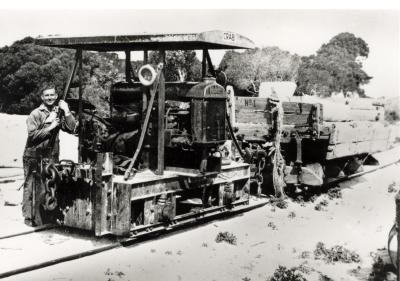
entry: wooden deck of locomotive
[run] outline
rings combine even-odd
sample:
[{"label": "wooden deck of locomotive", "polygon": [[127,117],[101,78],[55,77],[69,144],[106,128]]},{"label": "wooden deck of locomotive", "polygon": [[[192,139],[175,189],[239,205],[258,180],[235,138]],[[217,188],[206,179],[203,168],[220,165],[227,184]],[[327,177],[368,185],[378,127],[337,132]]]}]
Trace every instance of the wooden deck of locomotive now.
[{"label": "wooden deck of locomotive", "polygon": [[[194,170],[166,167],[162,175],[158,175],[149,170],[137,172],[127,180],[123,180],[123,176],[97,170],[93,185],[79,186],[72,202],[69,203],[69,208],[65,212],[63,223],[65,226],[92,231],[97,236],[111,234],[119,236],[129,236],[131,232],[137,229],[150,228],[162,221],[167,223],[184,214],[201,211],[211,211],[220,212],[213,207],[228,207],[224,201],[227,188],[232,190],[233,201],[241,200],[246,203],[249,198],[247,191],[250,183],[250,169],[248,164],[233,162],[228,165],[223,165],[220,172],[200,173]],[[164,212],[158,201],[166,198],[169,209],[168,218],[160,218],[160,212]],[[190,203],[191,198],[201,204],[198,208],[184,210],[184,203]],[[207,192],[211,202],[202,198],[202,192]],[[72,191],[71,187],[68,192]]]},{"label": "wooden deck of locomotive", "polygon": [[[134,191],[134,195],[138,195],[142,191],[137,190],[146,185],[155,185],[160,182],[168,182],[169,180],[192,179],[200,178],[202,176],[197,171],[188,169],[181,169],[174,167],[167,167],[164,171],[163,175],[158,175],[150,170],[139,172],[127,180],[123,180],[123,175],[115,175],[113,179],[113,183],[116,184],[130,185]],[[218,184],[230,181],[245,179],[249,176],[249,164],[232,162],[231,164],[221,166],[221,172],[214,178],[212,178],[211,184]],[[155,191],[157,194],[168,190],[168,186],[164,189],[159,186],[159,191]],[[145,198],[147,194],[142,194],[143,198]],[[135,199],[142,199],[142,197],[135,197]]]},{"label": "wooden deck of locomotive", "polygon": [[[223,189],[225,184],[235,184],[235,195],[244,203],[248,203],[249,197],[242,189],[248,188],[250,172],[248,164],[232,162],[230,165],[223,165],[220,173],[209,173],[201,174],[192,170],[167,167],[162,175],[156,175],[152,171],[148,170],[138,173],[128,180],[124,180],[123,176],[117,175],[113,177],[112,183],[116,198],[116,204],[115,208],[118,212],[115,218],[115,233],[119,235],[128,235],[128,233],[137,231],[144,228],[154,228],[154,224],[163,225],[152,213],[156,207],[155,204],[155,199],[164,194],[170,196],[175,209],[171,221],[176,221],[186,216],[195,217],[201,212],[211,213],[214,212],[221,212],[221,208],[228,207],[223,204]],[[194,212],[190,212],[186,214],[177,214],[177,198],[183,193],[187,193],[203,188],[218,189],[217,203],[207,207],[202,207]],[[132,223],[132,216],[135,216],[134,211],[135,205],[143,204],[143,220],[140,225]]]}]

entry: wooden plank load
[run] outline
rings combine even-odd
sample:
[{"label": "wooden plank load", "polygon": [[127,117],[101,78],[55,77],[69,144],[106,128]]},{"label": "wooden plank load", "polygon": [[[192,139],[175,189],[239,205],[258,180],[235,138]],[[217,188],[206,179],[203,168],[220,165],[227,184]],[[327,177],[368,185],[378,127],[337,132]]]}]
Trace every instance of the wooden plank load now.
[{"label": "wooden plank load", "polygon": [[[235,116],[234,125],[239,129],[238,133],[245,135],[246,140],[264,140],[263,136],[267,135],[271,124],[272,124],[272,113],[267,101],[267,98],[253,97],[235,97],[235,111],[233,115]],[[323,120],[323,107],[317,104],[301,102],[286,102],[286,101],[281,103],[284,111],[283,122],[284,126],[294,128],[299,131],[304,131],[309,129],[312,129],[315,124],[322,124]]]},{"label": "wooden plank load", "polygon": [[235,97],[235,123],[252,124],[265,124],[266,121],[267,99],[263,98],[253,97]]},{"label": "wooden plank load", "polygon": [[[267,98],[251,97],[235,97],[235,123],[254,124],[261,124],[270,123],[269,116],[269,111],[267,107]],[[282,102],[283,109],[284,115],[283,123],[289,125],[304,126],[308,126],[310,123],[310,115],[312,111],[315,107],[315,104],[303,102]],[[321,123],[323,119],[322,113],[322,109],[321,107],[320,118]]]},{"label": "wooden plank load", "polygon": [[328,127],[331,132],[327,155],[327,160],[365,153],[373,153],[385,150],[390,147],[390,143],[392,128],[386,126],[380,122],[355,121],[353,122],[325,122],[324,126]]},{"label": "wooden plank load", "polygon": [[[383,116],[382,107],[373,105],[373,99],[356,99],[345,104],[344,99],[336,103],[332,98],[324,99],[313,97],[291,97],[289,101],[283,101],[282,105],[284,113],[283,119],[284,131],[289,131],[288,138],[284,137],[280,141],[285,142],[290,141],[290,132],[296,131],[303,137],[316,137],[306,133],[316,129],[318,125],[318,133],[317,138],[329,139],[327,150],[326,160],[367,153],[372,153],[388,149],[390,144],[391,129],[377,120]],[[268,105],[267,98],[263,97],[235,97],[234,101],[235,111],[233,115],[235,116],[234,125],[239,129],[238,133],[246,135],[243,137],[248,141],[263,141],[268,134],[271,123],[271,111]],[[317,118],[316,110],[319,113]]]},{"label": "wooden plank load", "polygon": [[334,122],[357,121],[376,121],[383,117],[383,107],[377,107],[373,106],[371,100],[365,101],[363,99],[359,99],[351,101],[346,105],[344,101],[340,102],[335,102],[331,99],[320,99],[317,101],[324,105],[324,121]]},{"label": "wooden plank load", "polygon": [[381,120],[384,115],[384,109],[382,105],[374,99],[364,98],[360,98],[349,100],[343,98],[322,98],[311,96],[293,96],[288,99],[292,102],[297,102],[310,103],[314,104],[318,103],[322,105],[324,109],[324,121],[335,122],[362,121],[374,121]]},{"label": "wooden plank load", "polygon": [[331,98],[327,99],[319,99],[324,106],[324,127],[328,129],[331,133],[326,158],[327,160],[355,155],[369,153],[373,153],[385,150],[390,147],[390,137],[392,130],[381,122],[377,122],[384,117],[384,109],[382,106],[374,105],[374,99],[361,98],[355,99],[345,102],[344,100],[336,101]]},{"label": "wooden plank load", "polygon": [[232,110],[231,115],[233,118],[232,122],[235,127],[238,128],[238,135],[244,135],[245,139],[251,141],[264,141],[263,136],[267,134],[269,127],[266,121],[267,99],[263,98],[253,97],[233,97],[232,102]]}]

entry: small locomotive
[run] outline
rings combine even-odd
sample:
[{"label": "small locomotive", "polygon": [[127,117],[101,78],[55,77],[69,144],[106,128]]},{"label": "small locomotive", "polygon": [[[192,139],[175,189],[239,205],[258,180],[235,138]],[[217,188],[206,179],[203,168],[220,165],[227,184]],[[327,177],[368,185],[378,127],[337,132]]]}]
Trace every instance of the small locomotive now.
[{"label": "small locomotive", "polygon": [[[83,86],[79,85],[79,99],[68,101],[75,106],[80,125],[78,135],[78,161],[62,161],[50,164],[55,168],[49,176],[53,183],[51,206],[46,207],[47,212],[65,226],[91,231],[97,236],[108,234],[120,236],[129,236],[169,229],[180,225],[265,203],[265,199],[249,205],[250,164],[225,157],[226,142],[230,137],[227,128],[227,102],[228,96],[224,87],[216,82],[216,75],[208,49],[240,49],[253,48],[253,42],[239,34],[221,31],[210,31],[197,34],[174,34],[62,38],[54,37],[37,39],[36,44],[51,47],[67,48],[76,50],[76,62],[70,76],[70,83],[77,71],[81,82],[82,51],[121,51],[126,53],[126,81],[114,83],[110,89],[110,111],[106,119],[96,115],[95,106],[84,100]],[[202,81],[196,82],[165,81],[165,52],[169,50],[201,50],[203,55],[202,66]],[[131,51],[143,51],[143,67],[138,71],[139,81],[132,80]],[[160,51],[161,59],[155,67],[148,64],[148,51]],[[50,180],[45,177],[39,180],[38,185]],[[49,169],[44,163],[43,170]],[[52,179],[55,175],[59,180]]]}]

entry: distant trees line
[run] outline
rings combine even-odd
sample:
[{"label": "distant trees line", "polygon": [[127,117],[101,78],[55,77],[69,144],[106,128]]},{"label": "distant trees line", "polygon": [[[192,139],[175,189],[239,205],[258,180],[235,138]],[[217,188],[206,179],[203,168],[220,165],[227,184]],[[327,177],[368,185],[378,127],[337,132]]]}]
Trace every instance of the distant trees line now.
[{"label": "distant trees line", "polygon": [[[368,57],[369,49],[366,42],[350,33],[341,33],[334,37],[327,43],[322,45],[315,55],[303,57],[288,52],[276,47],[266,47],[249,50],[242,52],[230,51],[226,52],[218,68],[226,73],[229,83],[233,85],[235,89],[243,94],[254,94],[262,81],[295,81],[298,87],[295,91],[299,94],[307,94],[325,96],[330,96],[332,92],[357,92],[362,96],[366,96],[360,86],[369,82],[372,77],[368,76],[362,69],[362,58]],[[73,62],[74,54],[71,50],[43,47],[34,44],[32,38],[28,37],[0,49],[0,111],[8,113],[27,114],[40,103],[40,91],[46,84],[53,84],[59,92],[62,92]],[[84,68],[85,98],[101,108],[107,108],[107,92],[111,83],[123,78],[124,65],[115,53],[104,53],[84,52],[83,62]],[[201,78],[201,63],[197,58],[194,51],[172,51],[167,53],[166,58],[167,80],[174,81],[180,80],[197,81]],[[149,56],[150,62],[154,63],[159,60],[159,53],[151,52]],[[143,62],[132,62],[133,68],[136,72]],[[76,89],[72,89],[72,96],[77,96]]]},{"label": "distant trees line", "polygon": [[240,54],[236,52],[232,51],[226,53],[219,67],[225,71],[231,83],[238,89],[247,89],[257,87],[262,81],[295,81],[297,85],[296,94],[317,95],[325,97],[329,96],[334,92],[357,92],[361,97],[365,97],[365,93],[360,86],[368,83],[372,77],[368,76],[362,69],[362,60],[368,57],[369,51],[367,43],[362,39],[350,33],[340,33],[331,39],[327,44],[323,44],[316,53],[316,55],[301,57],[295,54],[291,54],[276,47],[268,47],[260,49],[248,50]]}]

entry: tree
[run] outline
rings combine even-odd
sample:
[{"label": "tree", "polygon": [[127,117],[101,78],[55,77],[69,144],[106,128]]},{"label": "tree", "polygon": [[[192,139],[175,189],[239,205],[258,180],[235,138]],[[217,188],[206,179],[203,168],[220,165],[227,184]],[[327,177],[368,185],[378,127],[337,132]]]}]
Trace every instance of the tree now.
[{"label": "tree", "polygon": [[[166,51],[166,59],[165,57],[166,64],[164,67],[166,71],[166,81],[199,81],[201,78],[201,62],[197,59],[195,51],[189,50],[178,50],[176,51]],[[161,52],[150,52],[149,57],[149,62],[155,65],[161,62]]]},{"label": "tree", "polygon": [[258,88],[260,83],[264,81],[295,81],[297,74],[297,70],[300,63],[300,57],[292,54],[277,47],[265,47],[261,49],[258,48],[239,53],[235,51],[230,51],[226,52],[219,66],[219,69],[225,72],[228,78],[228,82],[241,92],[244,93],[254,91]]},{"label": "tree", "polygon": [[[45,47],[33,44],[34,40],[29,36],[9,46],[0,48],[0,111],[8,113],[27,114],[41,103],[40,95],[43,87],[50,84],[54,85],[58,93],[62,93],[64,89],[70,70],[74,61],[74,52],[71,50]],[[97,106],[100,114],[104,115],[108,107],[105,101],[108,89],[112,82],[119,78],[117,71],[118,67],[118,56],[114,53],[102,53],[84,52],[83,61],[83,82],[85,86],[83,98],[90,101]],[[71,97],[77,97],[77,89],[71,89]]]},{"label": "tree", "polygon": [[28,37],[16,42],[9,47],[0,48],[0,110],[10,113],[26,114],[35,106],[40,103],[40,96],[39,91],[45,82],[54,82],[58,91],[63,87],[60,78],[67,75],[67,69],[70,63],[65,63],[65,57],[60,56],[61,52],[59,49],[52,49],[45,47],[34,45],[32,37]]},{"label": "tree", "polygon": [[362,69],[362,64],[359,58],[361,57],[368,58],[369,50],[367,43],[362,38],[357,38],[354,34],[348,33],[340,33],[332,38],[327,44],[323,44],[317,52],[317,54],[302,58],[298,73],[297,83],[298,87],[296,91],[311,95],[316,94],[322,96],[329,96],[334,92],[357,92],[361,96],[366,96],[360,86],[369,82],[372,77],[368,76]]}]

